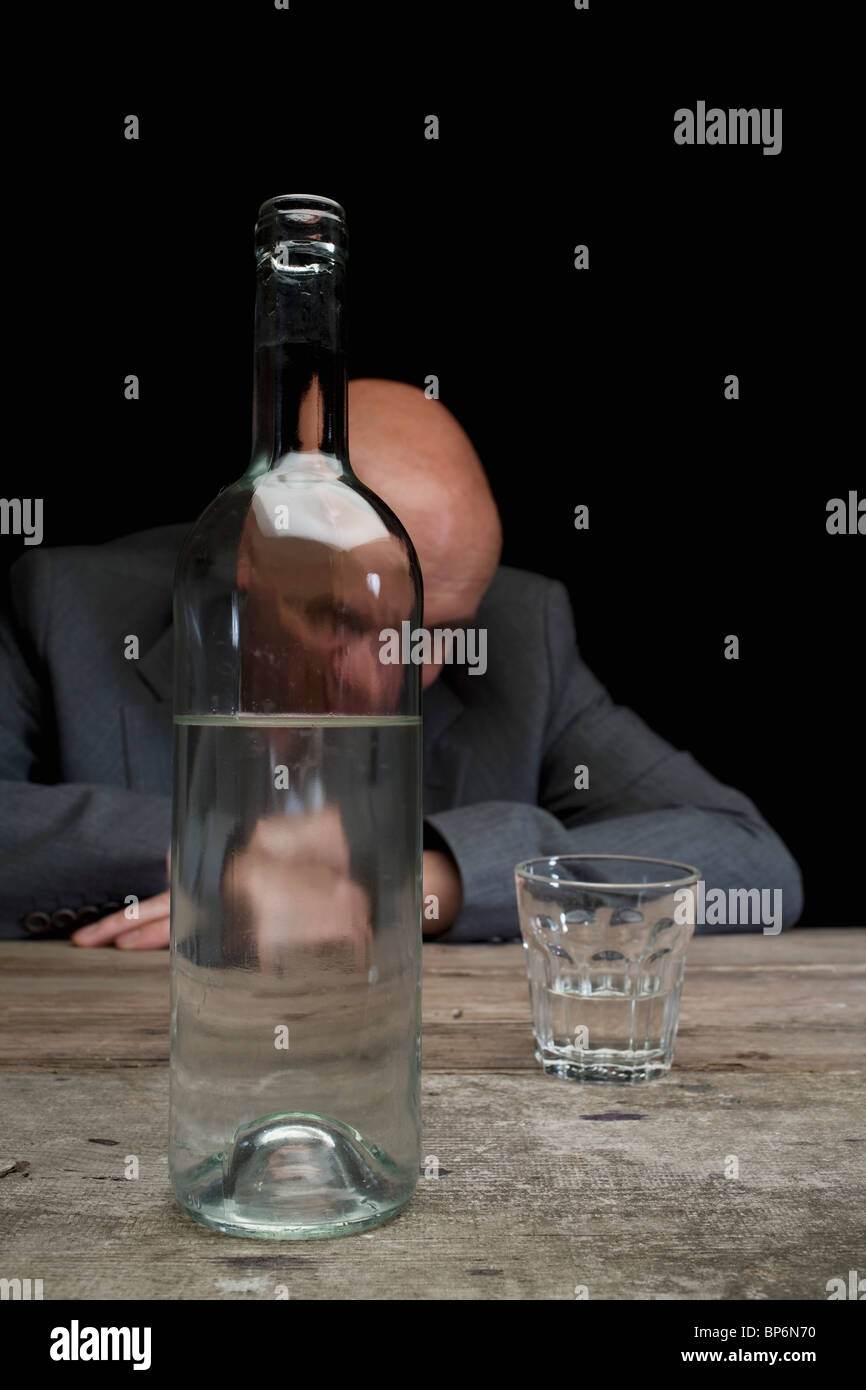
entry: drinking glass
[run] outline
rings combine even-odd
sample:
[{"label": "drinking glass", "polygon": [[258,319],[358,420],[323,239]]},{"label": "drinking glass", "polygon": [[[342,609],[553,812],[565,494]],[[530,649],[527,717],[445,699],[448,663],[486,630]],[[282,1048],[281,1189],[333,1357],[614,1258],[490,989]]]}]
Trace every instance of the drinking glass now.
[{"label": "drinking glass", "polygon": [[524,861],[515,867],[517,904],[526,957],[537,1059],[549,1075],[580,1081],[645,1081],[669,1072],[673,1056],[687,945],[693,931],[695,886],[702,875],[698,868],[672,860],[605,855],[564,855]]}]

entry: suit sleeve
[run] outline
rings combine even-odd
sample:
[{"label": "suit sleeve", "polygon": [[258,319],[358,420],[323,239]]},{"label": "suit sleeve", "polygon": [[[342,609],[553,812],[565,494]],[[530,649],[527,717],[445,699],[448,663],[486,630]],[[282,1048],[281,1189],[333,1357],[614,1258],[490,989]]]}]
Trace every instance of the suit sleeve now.
[{"label": "suit sleeve", "polygon": [[[579,657],[569,599],[563,584],[549,584],[546,623],[551,699],[537,805],[494,800],[437,812],[427,822],[456,859],[463,886],[463,908],[452,927],[436,939],[444,943],[519,936],[512,869],[523,859],[569,853],[609,853],[666,858],[698,866],[708,889],[781,889],[782,926],[793,926],[803,910],[800,869],[784,844],[745,795],[716,781],[687,751],[676,751],[628,709],[617,705]],[[574,767],[580,763],[589,766],[589,788],[574,789]],[[739,929],[697,925],[696,933]],[[738,928],[759,931],[760,925]]]},{"label": "suit sleeve", "polygon": [[26,572],[18,561],[12,571],[12,600],[9,613],[0,615],[0,857],[0,939],[31,937],[22,920],[33,911],[47,913],[93,905],[102,912],[109,903],[122,904],[131,893],[142,899],[166,889],[165,859],[171,832],[171,799],[105,785],[61,782],[56,762],[56,736],[49,678],[40,661],[41,629],[51,601],[51,566],[47,552],[27,559]]}]

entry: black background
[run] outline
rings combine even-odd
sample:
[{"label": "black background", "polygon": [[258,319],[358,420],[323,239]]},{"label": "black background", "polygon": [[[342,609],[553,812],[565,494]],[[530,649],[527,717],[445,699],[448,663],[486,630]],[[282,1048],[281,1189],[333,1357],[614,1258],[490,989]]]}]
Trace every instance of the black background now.
[{"label": "black background", "polygon": [[[46,546],[88,543],[194,516],[249,463],[255,215],[261,201],[280,192],[319,192],[344,204],[350,225],[350,373],[423,383],[429,373],[479,449],[504,520],[506,563],[560,578],[570,589],[582,655],[615,697],[756,802],[804,867],[807,925],[863,924],[856,887],[860,842],[859,618],[863,537],[827,535],[826,501],[866,487],[842,421],[856,380],[844,342],[851,254],[848,211],[855,186],[838,170],[843,107],[819,101],[789,48],[800,22],[790,7],[601,5],[577,13],[571,0],[524,5],[345,5],[293,0],[287,13],[263,2],[216,14],[207,7],[91,16],[51,102],[26,97],[16,133],[15,182],[24,209],[18,264],[29,324],[20,365],[27,444],[4,465],[3,496],[43,496]],[[678,147],[672,139],[675,109],[707,105],[784,108],[783,152],[772,158],[756,147]],[[123,400],[126,374],[141,377],[141,401]],[[124,140],[123,118],[139,115],[141,140]],[[574,531],[574,507],[589,505],[590,531]],[[590,270],[572,268],[576,244],[589,245]],[[723,399],[726,374],[739,375],[740,400]],[[739,635],[740,660],[724,660],[724,638]],[[424,139],[424,118],[439,116],[440,140]],[[4,562],[24,549],[17,538],[2,538]]]}]

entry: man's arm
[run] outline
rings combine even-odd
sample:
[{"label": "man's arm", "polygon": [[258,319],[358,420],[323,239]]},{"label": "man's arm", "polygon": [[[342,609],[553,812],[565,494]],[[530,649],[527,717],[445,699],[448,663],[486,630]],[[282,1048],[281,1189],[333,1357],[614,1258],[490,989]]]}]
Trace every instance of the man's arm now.
[{"label": "man's arm", "polygon": [[[426,818],[455,860],[462,884],[462,906],[455,924],[438,939],[453,942],[515,937],[518,929],[512,868],[523,859],[566,853],[614,853],[673,859],[698,866],[709,889],[755,888],[782,889],[783,926],[793,926],[803,909],[800,870],[786,847],[746,796],[718,782],[687,753],[676,750],[653,732],[633,712],[616,704],[578,656],[569,599],[563,584],[549,584],[546,625],[552,699],[539,786],[539,805],[496,800],[439,812]],[[580,763],[589,766],[589,788],[574,789],[574,767]]]},{"label": "man's arm", "polygon": [[[25,613],[30,611],[34,622],[50,612],[50,566],[42,555],[39,564],[29,566],[27,586],[22,583],[20,569],[12,591],[12,614],[0,616],[0,877],[0,938],[30,937],[22,919],[34,912],[50,916],[63,908],[73,912],[90,905],[102,911],[112,902],[122,904],[128,895],[147,896],[165,888],[165,857],[171,829],[171,798],[143,795],[124,788],[90,784],[45,784],[58,773],[52,765],[53,720],[48,679],[38,656],[40,632],[27,623]],[[67,910],[56,925],[65,932],[73,925]]]}]

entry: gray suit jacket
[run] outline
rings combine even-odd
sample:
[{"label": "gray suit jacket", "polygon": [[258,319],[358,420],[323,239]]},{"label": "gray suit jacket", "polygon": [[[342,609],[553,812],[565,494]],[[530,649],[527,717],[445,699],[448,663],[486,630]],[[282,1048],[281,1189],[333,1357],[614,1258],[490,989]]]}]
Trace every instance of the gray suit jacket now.
[{"label": "gray suit jacket", "polygon": [[[556,581],[504,567],[497,572],[476,619],[488,632],[488,668],[484,677],[449,667],[424,697],[424,803],[426,844],[448,846],[461,870],[465,904],[455,925],[439,939],[456,942],[515,937],[518,932],[512,867],[523,858],[567,852],[607,852],[672,858],[700,866],[708,888],[782,888],[785,926],[797,921],[803,900],[799,867],[747,797],[712,778],[688,753],[669,746],[628,709],[617,706],[579,657],[567,590]],[[155,529],[93,547],[32,549],[11,570],[12,614],[0,631],[0,938],[61,934],[121,904],[130,892],[141,898],[165,890],[165,861],[171,830],[172,583],[176,557],[188,525]],[[124,659],[124,638],[134,632],[140,639],[140,660]],[[574,790],[575,765],[589,765],[591,788]]]}]

